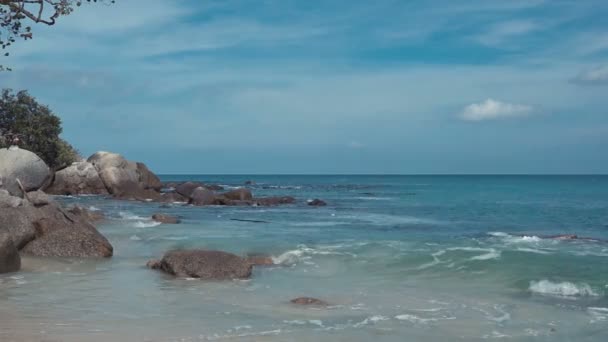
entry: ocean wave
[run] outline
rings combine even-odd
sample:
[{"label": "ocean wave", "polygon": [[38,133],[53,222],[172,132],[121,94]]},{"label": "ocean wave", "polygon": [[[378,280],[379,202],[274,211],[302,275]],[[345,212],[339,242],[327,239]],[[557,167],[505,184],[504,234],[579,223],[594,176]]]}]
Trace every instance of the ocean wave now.
[{"label": "ocean wave", "polygon": [[546,280],[542,280],[538,281],[530,281],[529,291],[543,295],[569,298],[578,297],[595,297],[600,296],[597,292],[592,289],[590,285],[583,283],[576,284],[571,282],[563,282],[557,283]]},{"label": "ocean wave", "polygon": [[133,225],[134,227],[139,228],[149,228],[158,226],[162,224],[162,223],[154,221],[136,221]]},{"label": "ocean wave", "polygon": [[426,324],[430,322],[437,321],[437,319],[435,318],[422,318],[415,315],[409,314],[403,314],[395,316],[395,319],[402,321],[408,321],[412,323],[419,324]]},{"label": "ocean wave", "polygon": [[516,244],[517,243],[537,243],[543,241],[543,239],[537,236],[533,235],[527,236],[529,235],[520,235],[522,236],[507,234],[509,233],[499,232],[491,232],[487,234],[494,237],[502,238],[501,239],[505,240],[505,242]]},{"label": "ocean wave", "polygon": [[590,307],[586,310],[591,316],[592,318],[590,323],[604,322],[608,322],[608,308],[598,307]]},{"label": "ocean wave", "polygon": [[395,199],[391,197],[380,197],[366,196],[362,196],[360,197],[355,197],[355,199],[361,200],[380,201],[389,201]]},{"label": "ocean wave", "polygon": [[363,321],[353,324],[353,327],[358,328],[364,326],[378,323],[378,322],[390,320],[390,318],[383,316],[379,315],[375,315],[364,319]]},{"label": "ocean wave", "polygon": [[149,218],[136,215],[130,212],[120,211],[118,214],[119,218],[126,220],[148,220]]},{"label": "ocean wave", "polygon": [[497,259],[501,257],[501,252],[493,248],[466,247],[453,247],[446,250],[453,251],[478,252],[486,252],[486,253],[471,257],[469,260],[478,261],[482,261],[486,260]]},{"label": "ocean wave", "polygon": [[311,259],[312,261],[313,256],[343,256],[356,257],[355,254],[337,251],[336,249],[341,248],[341,246],[322,246],[315,248],[308,247],[304,245],[299,245],[297,249],[287,251],[278,256],[273,256],[272,258],[274,263],[280,265],[292,266],[301,263],[312,264]]}]

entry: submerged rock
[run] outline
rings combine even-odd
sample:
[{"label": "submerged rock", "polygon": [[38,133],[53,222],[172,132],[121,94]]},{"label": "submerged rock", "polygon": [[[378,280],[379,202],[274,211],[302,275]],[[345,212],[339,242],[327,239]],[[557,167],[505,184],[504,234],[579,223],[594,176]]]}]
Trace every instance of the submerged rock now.
[{"label": "submerged rock", "polygon": [[27,150],[16,147],[7,148],[0,149],[0,186],[7,190],[11,195],[20,196],[24,196],[17,182],[17,178],[20,181],[26,191],[34,191],[46,186],[51,177],[51,173],[49,168],[43,160],[34,153]]},{"label": "submerged rock", "polygon": [[261,255],[252,255],[247,257],[247,261],[251,264],[255,266],[268,266],[275,265],[274,261],[272,257]]},{"label": "submerged rock", "polygon": [[45,191],[48,193],[58,195],[75,195],[86,194],[107,195],[108,191],[100,177],[98,172],[94,165],[89,162],[84,161],[74,163],[70,166],[55,173],[55,178],[51,186]]},{"label": "submerged rock", "polygon": [[0,274],[19,271],[21,267],[21,259],[18,251],[9,233],[0,229]]},{"label": "submerged rock", "polygon": [[308,306],[327,306],[330,305],[326,302],[322,300],[314,298],[308,297],[300,297],[298,298],[292,299],[290,302],[294,304]]},{"label": "submerged rock", "polygon": [[89,210],[79,206],[75,206],[67,210],[69,213],[84,220],[92,222],[97,222],[101,221],[105,219],[105,215],[102,212]]},{"label": "submerged rock", "polygon": [[287,204],[292,204],[296,202],[295,198],[294,198],[290,196],[284,196],[280,197],[276,197],[258,198],[254,199],[254,203],[255,205],[264,206],[273,206]]},{"label": "submerged rock", "polygon": [[328,204],[324,201],[319,199],[312,199],[314,200],[310,200],[306,203],[310,206],[325,206]]},{"label": "submerged rock", "polygon": [[163,214],[155,214],[151,216],[154,221],[166,224],[178,224],[182,221],[177,217]]},{"label": "submerged rock", "polygon": [[184,277],[197,278],[209,280],[247,279],[251,277],[252,270],[252,266],[247,259],[238,256],[230,253],[220,251],[200,250],[174,250],[166,253],[159,263],[154,260],[148,263],[149,267],[154,268],[178,277]]}]

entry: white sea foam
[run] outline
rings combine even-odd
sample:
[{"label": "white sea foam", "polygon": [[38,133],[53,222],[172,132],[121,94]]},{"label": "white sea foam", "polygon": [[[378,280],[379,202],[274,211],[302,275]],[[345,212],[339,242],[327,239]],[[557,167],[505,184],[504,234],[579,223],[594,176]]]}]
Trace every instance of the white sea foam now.
[{"label": "white sea foam", "polygon": [[379,315],[375,315],[370,317],[369,317],[360,322],[353,324],[353,327],[357,328],[368,325],[373,324],[375,324],[382,321],[386,321],[390,319],[389,318],[384,316]]},{"label": "white sea foam", "polygon": [[408,321],[412,323],[421,324],[426,324],[430,322],[437,321],[437,319],[435,318],[422,318],[415,315],[409,314],[403,314],[395,316],[395,319],[403,321]]},{"label": "white sea foam", "polygon": [[530,248],[518,248],[516,249],[517,251],[533,253],[537,254],[541,254],[546,255],[551,254],[553,253],[543,250],[536,249]]},{"label": "white sea foam", "polygon": [[483,254],[478,255],[470,258],[469,260],[481,261],[486,260],[497,259],[501,257],[501,252],[493,248],[489,248],[467,247],[454,247],[447,250],[451,251],[455,251],[478,252],[486,252]]},{"label": "white sea foam", "polygon": [[130,240],[134,241],[138,241],[142,240],[141,238],[136,235],[132,235],[130,238]]},{"label": "white sea foam", "polygon": [[351,253],[340,252],[335,250],[343,246],[323,246],[314,248],[308,247],[304,245],[299,245],[297,249],[291,250],[284,253],[278,256],[272,257],[274,264],[287,265],[294,265],[301,262],[308,264],[315,264],[310,261],[313,257],[318,255],[325,256],[331,255],[336,256],[347,256],[355,258],[357,256]]},{"label": "white sea foam", "polygon": [[148,218],[136,215],[132,213],[122,211],[118,213],[118,214],[121,219],[128,220],[148,220]]},{"label": "white sea foam", "polygon": [[608,308],[598,307],[589,307],[587,310],[589,314],[590,314],[592,318],[590,323],[604,322],[608,322]]},{"label": "white sea foam", "polygon": [[533,235],[529,236],[525,235],[521,236],[513,235],[507,233],[501,232],[492,232],[487,234],[494,237],[502,238],[505,242],[513,244],[522,243],[537,243],[543,241],[543,239],[537,236]]},{"label": "white sea foam", "polygon": [[155,227],[161,225],[161,223],[160,222],[152,221],[136,221],[133,225],[137,228],[146,228]]},{"label": "white sea foam", "polygon": [[101,209],[97,207],[93,206],[90,206],[89,209],[91,211],[101,211]]},{"label": "white sea foam", "polygon": [[545,295],[561,297],[578,297],[599,296],[599,294],[592,289],[589,284],[583,283],[576,284],[569,282],[565,282],[555,283],[548,280],[542,280],[538,281],[534,281],[530,282],[529,290],[534,293]]},{"label": "white sea foam", "polygon": [[355,199],[361,200],[380,201],[389,201],[395,199],[391,197],[379,197],[367,196],[363,196],[361,197],[356,197]]}]

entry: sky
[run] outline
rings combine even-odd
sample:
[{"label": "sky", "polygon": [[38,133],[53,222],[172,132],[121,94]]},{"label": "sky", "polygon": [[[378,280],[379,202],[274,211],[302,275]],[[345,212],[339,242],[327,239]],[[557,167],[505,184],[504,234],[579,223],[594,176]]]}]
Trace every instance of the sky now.
[{"label": "sky", "polygon": [[115,5],[84,5],[52,27],[34,26],[34,39],[16,44],[2,62],[15,70],[0,73],[0,85],[18,90],[26,89],[63,119],[64,137],[86,156],[98,150],[109,150],[146,163],[157,173],[208,174],[359,174],[608,173],[608,0],[403,0],[399,1],[317,0],[117,0]]}]

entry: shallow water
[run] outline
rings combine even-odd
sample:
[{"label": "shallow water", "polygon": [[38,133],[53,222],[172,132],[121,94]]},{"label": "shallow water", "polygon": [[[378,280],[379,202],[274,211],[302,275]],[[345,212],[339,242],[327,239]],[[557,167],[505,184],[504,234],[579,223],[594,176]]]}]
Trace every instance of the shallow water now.
[{"label": "shallow water", "polygon": [[[421,340],[429,341],[507,339],[519,341],[608,341],[608,188],[608,177],[592,176],[550,177],[502,176],[424,176],[164,176],[164,180],[200,180],[235,187],[251,179],[256,196],[291,195],[299,199],[299,204],[279,207],[191,207],[178,204],[160,210],[158,204],[113,201],[97,197],[60,198],[64,201],[104,211],[110,219],[99,228],[116,248],[112,260],[55,260],[23,258],[23,272],[0,276],[0,341],[196,341],[219,340],[273,341],[388,341]],[[272,255],[279,266],[256,268],[250,281],[212,282],[173,279],[144,267],[146,261],[174,248],[212,248],[240,254],[259,253]],[[333,304],[328,309],[302,308],[289,304],[290,299],[301,296],[317,297]],[[148,219],[156,211],[183,217],[181,225],[159,225]],[[541,237],[557,234],[573,234],[598,240],[558,241]],[[330,204],[325,208],[306,207],[305,199],[322,198]],[[232,219],[266,221],[262,223],[236,221]]]}]

